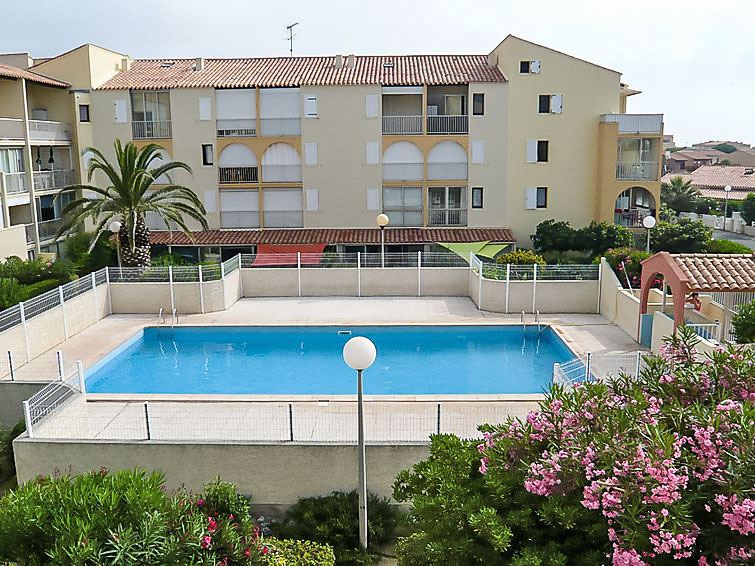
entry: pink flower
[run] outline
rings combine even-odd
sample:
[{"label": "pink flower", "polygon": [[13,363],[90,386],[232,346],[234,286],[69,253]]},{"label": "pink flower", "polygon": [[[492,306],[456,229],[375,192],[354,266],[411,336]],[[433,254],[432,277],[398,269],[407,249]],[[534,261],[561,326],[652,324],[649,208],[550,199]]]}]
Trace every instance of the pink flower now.
[{"label": "pink flower", "polygon": [[211,536],[207,535],[206,535],[202,537],[201,542],[201,546],[204,548],[209,548],[210,545],[212,540]]},{"label": "pink flower", "polygon": [[197,500],[196,504],[202,506],[204,505],[204,501],[201,499]]},{"label": "pink flower", "polygon": [[208,516],[208,532],[212,534],[213,533],[217,530],[217,525],[216,521],[212,518]]}]

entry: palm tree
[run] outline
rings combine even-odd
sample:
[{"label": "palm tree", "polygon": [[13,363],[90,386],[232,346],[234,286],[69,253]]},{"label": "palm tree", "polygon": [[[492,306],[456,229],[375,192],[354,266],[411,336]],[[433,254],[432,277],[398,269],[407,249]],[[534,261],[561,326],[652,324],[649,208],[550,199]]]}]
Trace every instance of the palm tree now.
[{"label": "palm tree", "polygon": [[691,180],[685,180],[680,176],[676,176],[671,179],[669,184],[665,182],[661,184],[661,201],[677,213],[682,212],[692,212],[695,208],[695,201],[700,197],[701,193],[697,188],[693,187]]},{"label": "palm tree", "polygon": [[90,252],[100,236],[105,233],[113,220],[119,220],[121,224],[118,237],[123,265],[149,267],[151,259],[148,228],[144,216],[148,211],[159,215],[167,225],[174,222],[185,234],[192,235],[185,221],[186,215],[199,222],[203,229],[207,229],[205,206],[190,188],[170,183],[150,190],[152,185],[158,183],[158,179],[171,171],[181,169],[191,173],[190,166],[180,161],[152,164],[160,158],[161,147],[156,144],[149,144],[140,149],[130,142],[123,146],[118,138],[114,143],[117,169],[97,148],[86,148],[84,152],[90,152],[95,156],[90,160],[87,180],[90,184],[95,171],[102,171],[111,183],[105,188],[89,185],[70,185],[61,190],[82,190],[82,196],[69,203],[60,213],[66,219],[55,237],[60,238],[65,232],[82,225],[87,219],[95,221],[95,227],[90,244]]}]

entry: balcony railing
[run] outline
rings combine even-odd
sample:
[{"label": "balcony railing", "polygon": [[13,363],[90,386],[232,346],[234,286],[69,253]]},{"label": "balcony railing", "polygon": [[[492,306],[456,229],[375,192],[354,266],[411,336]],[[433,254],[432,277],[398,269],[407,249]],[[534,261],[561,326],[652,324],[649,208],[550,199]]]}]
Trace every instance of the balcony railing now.
[{"label": "balcony railing", "polygon": [[231,229],[240,228],[260,228],[260,216],[259,211],[221,211],[220,216],[220,224],[221,228]]},{"label": "balcony railing", "polygon": [[618,133],[654,133],[661,134],[663,119],[663,114],[605,114],[601,116],[601,122],[608,123],[618,123]]},{"label": "balcony railing", "polygon": [[26,243],[31,244],[35,242],[36,238],[36,233],[35,229],[34,224],[25,224],[25,229]]},{"label": "balcony railing", "polygon": [[24,140],[24,131],[23,120],[11,118],[0,118],[0,139],[7,140]]},{"label": "balcony railing", "polygon": [[645,217],[652,215],[652,210],[641,208],[636,208],[619,212],[615,212],[614,224],[629,228],[639,228],[643,227],[643,221]]},{"label": "balcony railing", "polygon": [[258,183],[258,167],[254,166],[239,166],[237,167],[219,167],[219,184]]},{"label": "balcony railing", "polygon": [[658,177],[658,161],[617,161],[616,176],[616,180],[647,181],[655,181]]},{"label": "balcony railing", "polygon": [[261,118],[260,121],[261,136],[297,136],[301,135],[301,118]]},{"label": "balcony railing", "polygon": [[71,125],[53,121],[33,120],[29,120],[29,132],[31,141],[72,141]]},{"label": "balcony railing", "polygon": [[428,209],[428,226],[467,226],[467,209]]},{"label": "balcony railing", "polygon": [[264,182],[301,182],[302,179],[301,164],[279,165],[270,165],[263,165],[262,170],[262,177]]},{"label": "balcony railing", "polygon": [[423,224],[423,208],[391,208],[389,209],[383,209],[383,213],[389,217],[391,226],[416,227],[421,227]]},{"label": "balcony railing", "polygon": [[428,163],[428,180],[464,180],[468,178],[467,167],[467,162],[462,163]]},{"label": "balcony railing", "polygon": [[133,139],[167,139],[172,137],[172,121],[132,121],[132,131]]},{"label": "balcony railing", "polygon": [[55,219],[39,222],[38,227],[39,235],[41,240],[49,239],[53,238],[63,223],[63,219]]},{"label": "balcony railing", "polygon": [[417,180],[422,180],[424,175],[423,167],[423,163],[383,163],[383,179],[390,181]]},{"label": "balcony railing", "polygon": [[422,134],[422,115],[411,115],[409,116],[383,116],[382,121],[382,133],[390,135],[415,134]]},{"label": "balcony railing", "polygon": [[299,228],[303,227],[303,210],[276,211],[268,210],[264,212],[264,222],[266,228]]},{"label": "balcony railing", "polygon": [[219,119],[216,121],[217,137],[252,137],[256,136],[256,119]]},{"label": "balcony railing", "polygon": [[438,115],[427,117],[427,134],[464,134],[468,133],[468,116],[464,115]]},{"label": "balcony railing", "polygon": [[75,181],[75,174],[74,170],[64,169],[48,171],[33,171],[34,189],[42,191],[61,188],[73,184]]},{"label": "balcony railing", "polygon": [[0,181],[4,181],[7,194],[18,194],[28,192],[27,172],[13,173],[0,173]]}]

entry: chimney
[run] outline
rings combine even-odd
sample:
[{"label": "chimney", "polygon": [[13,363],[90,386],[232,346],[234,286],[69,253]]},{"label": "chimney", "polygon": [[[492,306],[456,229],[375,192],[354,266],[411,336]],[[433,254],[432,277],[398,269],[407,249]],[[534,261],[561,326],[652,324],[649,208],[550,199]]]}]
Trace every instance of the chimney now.
[{"label": "chimney", "polygon": [[492,67],[498,66],[497,65],[498,61],[498,57],[496,53],[492,52],[488,54],[487,59],[487,64]]},{"label": "chimney", "polygon": [[130,67],[130,59],[128,58],[123,58],[121,61],[121,71],[126,72],[124,71],[129,71]]},{"label": "chimney", "polygon": [[340,53],[335,56],[335,67],[339,69],[343,68],[343,57]]},{"label": "chimney", "polygon": [[355,55],[353,54],[349,54],[347,60],[347,67],[351,69],[355,68]]},{"label": "chimney", "polygon": [[194,70],[197,71],[202,71],[204,68],[205,63],[205,59],[202,57],[197,57],[195,62],[195,66]]}]

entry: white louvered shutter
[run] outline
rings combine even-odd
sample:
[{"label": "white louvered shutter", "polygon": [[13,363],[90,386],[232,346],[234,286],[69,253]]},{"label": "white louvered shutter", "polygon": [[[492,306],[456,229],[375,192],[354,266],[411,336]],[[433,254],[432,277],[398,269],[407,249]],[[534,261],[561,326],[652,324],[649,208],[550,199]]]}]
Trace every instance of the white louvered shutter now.
[{"label": "white louvered shutter", "polygon": [[526,140],[526,162],[533,163],[537,162],[537,152],[538,140]]},{"label": "white louvered shutter", "polygon": [[116,100],[114,103],[114,108],[115,122],[120,123],[127,122],[127,111],[126,100]]},{"label": "white louvered shutter", "polygon": [[539,74],[540,72],[541,63],[540,60],[534,60],[530,62],[530,73],[535,74]]},{"label": "white louvered shutter", "polygon": [[306,207],[307,211],[319,211],[319,189],[306,189]]},{"label": "white louvered shutter", "polygon": [[366,142],[366,164],[377,164],[379,161],[379,155],[378,142],[373,141],[369,142]]},{"label": "white louvered shutter", "polygon": [[485,158],[484,153],[484,141],[480,140],[472,141],[471,150],[471,159],[473,164],[480,164],[484,163]]},{"label": "white louvered shutter", "polygon": [[316,95],[308,95],[305,100],[305,116],[308,118],[318,118],[318,100]]},{"label": "white louvered shutter", "polygon": [[374,94],[367,94],[365,102],[365,114],[367,118],[374,118],[378,116],[378,95]]},{"label": "white louvered shutter", "polygon": [[211,120],[211,99],[204,97],[199,99],[199,120],[203,121],[207,121]]},{"label": "white louvered shutter", "polygon": [[318,146],[316,142],[305,142],[305,164],[311,166],[318,164]]},{"label": "white louvered shutter", "polygon": [[551,113],[556,114],[561,114],[563,109],[563,94],[555,94],[551,96]]},{"label": "white louvered shutter", "polygon": [[203,199],[206,211],[206,212],[211,213],[217,212],[216,196],[217,192],[213,190],[207,190],[203,192]]},{"label": "white louvered shutter", "polygon": [[367,200],[366,207],[367,211],[376,211],[380,209],[379,200],[379,189],[373,188],[367,190]]},{"label": "white louvered shutter", "polygon": [[537,208],[537,187],[527,187],[525,194],[525,209],[529,210],[533,210]]}]

